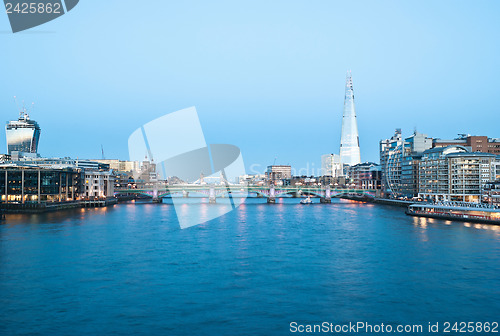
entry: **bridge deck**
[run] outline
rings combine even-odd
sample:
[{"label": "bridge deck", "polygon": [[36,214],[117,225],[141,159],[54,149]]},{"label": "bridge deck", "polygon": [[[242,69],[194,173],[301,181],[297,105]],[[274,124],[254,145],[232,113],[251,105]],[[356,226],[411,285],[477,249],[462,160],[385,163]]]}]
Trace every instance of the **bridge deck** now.
[{"label": "bridge deck", "polygon": [[332,197],[349,194],[364,195],[371,197],[375,196],[375,190],[361,189],[346,189],[340,188],[332,189],[328,189],[324,187],[298,186],[287,186],[283,187],[277,186],[272,187],[266,186],[227,185],[174,185],[172,186],[156,188],[151,186],[134,189],[123,188],[114,190],[116,195],[125,194],[140,194],[152,196],[161,197],[172,194],[180,193],[189,194],[190,192],[194,193],[209,194],[211,190],[217,195],[228,193],[237,193],[241,192],[249,194],[255,194],[266,197],[281,197],[285,195],[292,194],[298,195],[303,194],[309,194],[321,197],[328,197],[327,192]]}]

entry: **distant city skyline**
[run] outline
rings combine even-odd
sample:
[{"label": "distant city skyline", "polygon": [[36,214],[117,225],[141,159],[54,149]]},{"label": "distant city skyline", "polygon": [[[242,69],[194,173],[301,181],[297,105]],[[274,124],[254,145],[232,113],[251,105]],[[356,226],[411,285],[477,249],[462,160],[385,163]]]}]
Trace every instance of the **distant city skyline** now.
[{"label": "distant city skyline", "polygon": [[[321,155],[339,152],[345,72],[351,68],[356,82],[356,102],[362,161],[379,161],[378,142],[392,135],[395,128],[402,128],[405,135],[410,135],[415,128],[434,137],[453,138],[460,132],[500,138],[497,125],[500,121],[498,89],[500,70],[497,64],[500,24],[497,19],[499,3],[492,1],[477,3],[448,1],[432,2],[363,1],[354,3],[321,1],[313,5],[298,1],[254,2],[250,5],[217,0],[213,2],[172,3],[152,2],[156,9],[149,16],[140,16],[128,2],[99,4],[99,11],[90,2],[80,2],[77,11],[24,33],[11,34],[6,14],[0,17],[0,41],[5,51],[1,56],[0,108],[3,123],[16,118],[18,112],[12,97],[36,104],[31,114],[43,130],[38,151],[42,156],[101,158],[101,144],[107,158],[127,159],[127,137],[137,127],[163,114],[196,105],[208,143],[232,143],[241,148],[245,165],[260,164],[263,170],[276,159],[276,163],[302,167],[313,163],[319,168]],[[6,152],[5,133],[0,139],[1,152]]]}]

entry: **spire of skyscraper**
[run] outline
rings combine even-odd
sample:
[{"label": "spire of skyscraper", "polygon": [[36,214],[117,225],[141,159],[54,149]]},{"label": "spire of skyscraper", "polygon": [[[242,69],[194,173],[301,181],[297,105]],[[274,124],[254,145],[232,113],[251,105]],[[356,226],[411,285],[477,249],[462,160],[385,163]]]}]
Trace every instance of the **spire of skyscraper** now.
[{"label": "spire of skyscraper", "polygon": [[340,151],[340,155],[341,163],[344,164],[353,165],[361,163],[360,156],[359,137],[356,117],[354,99],[353,86],[351,72],[350,69],[347,73],[343,116],[342,123],[342,127]]}]

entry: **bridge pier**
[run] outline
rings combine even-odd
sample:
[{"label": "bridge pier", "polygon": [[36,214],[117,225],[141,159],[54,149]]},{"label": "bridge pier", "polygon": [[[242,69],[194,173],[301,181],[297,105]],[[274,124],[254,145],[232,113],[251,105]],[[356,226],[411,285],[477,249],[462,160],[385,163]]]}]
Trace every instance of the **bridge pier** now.
[{"label": "bridge pier", "polygon": [[189,196],[189,192],[188,192],[184,190],[183,191],[183,196],[184,198],[188,198]]},{"label": "bridge pier", "polygon": [[325,197],[321,197],[320,199],[320,203],[331,203],[331,191],[330,186],[327,186],[325,190]]},{"label": "bridge pier", "polygon": [[211,186],[209,190],[209,203],[211,204],[215,204],[216,202],[216,197],[215,188]]},{"label": "bridge pier", "polygon": [[160,197],[158,197],[158,190],[155,186],[155,190],[154,188],[153,193],[152,202],[155,203],[162,203],[162,201]]},{"label": "bridge pier", "polygon": [[271,186],[269,192],[269,197],[267,199],[267,203],[272,204],[276,203],[276,199],[275,196],[276,194],[274,186]]}]

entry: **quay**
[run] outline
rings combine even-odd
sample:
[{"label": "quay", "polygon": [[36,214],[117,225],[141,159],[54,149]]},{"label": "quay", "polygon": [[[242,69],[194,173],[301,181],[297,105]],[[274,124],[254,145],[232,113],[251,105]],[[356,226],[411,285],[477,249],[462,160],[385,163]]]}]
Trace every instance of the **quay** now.
[{"label": "quay", "polygon": [[6,203],[0,203],[0,210],[1,218],[5,218],[5,213],[42,213],[63,210],[79,208],[85,208],[104,207],[112,205],[118,202],[116,198],[97,200],[86,200],[62,202],[44,202]]},{"label": "quay", "polygon": [[400,207],[404,207],[406,208],[412,204],[416,203],[413,201],[408,201],[391,199],[375,198],[370,201],[370,202],[380,204],[396,206]]},{"label": "quay", "polygon": [[107,199],[87,200],[85,200],[81,201],[81,207],[87,208],[104,207],[118,203],[118,200],[115,198],[107,198]]}]

